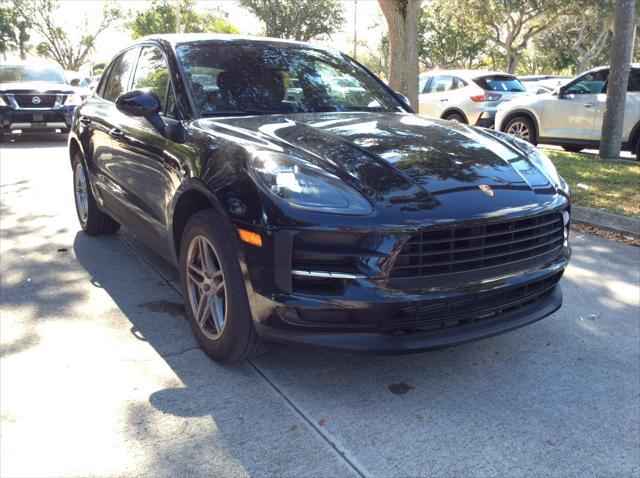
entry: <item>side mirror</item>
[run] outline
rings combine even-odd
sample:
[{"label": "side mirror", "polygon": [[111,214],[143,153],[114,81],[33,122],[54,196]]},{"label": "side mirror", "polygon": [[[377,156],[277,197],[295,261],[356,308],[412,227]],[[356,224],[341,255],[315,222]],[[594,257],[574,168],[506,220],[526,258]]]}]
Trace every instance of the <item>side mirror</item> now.
[{"label": "side mirror", "polygon": [[153,92],[147,89],[130,91],[123,94],[118,97],[115,102],[116,108],[123,113],[130,116],[134,116],[143,117],[149,121],[163,136],[165,132],[165,124],[159,113],[161,109],[160,101],[157,95]]},{"label": "side mirror", "polygon": [[161,109],[160,101],[157,95],[151,91],[147,90],[132,90],[121,95],[115,100],[116,108],[123,113],[130,116],[138,116],[147,117],[151,115],[157,115]]}]

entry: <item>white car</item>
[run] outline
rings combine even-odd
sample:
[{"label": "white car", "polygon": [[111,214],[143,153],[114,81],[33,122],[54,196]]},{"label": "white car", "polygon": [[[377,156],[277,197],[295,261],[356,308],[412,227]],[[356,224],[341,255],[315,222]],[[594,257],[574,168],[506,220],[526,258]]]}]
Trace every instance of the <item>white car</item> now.
[{"label": "white car", "polygon": [[[542,143],[560,145],[566,150],[576,152],[586,148],[598,148],[600,140],[606,96],[609,67],[597,67],[577,77],[553,93],[517,98],[501,106],[497,112],[495,125],[496,129],[512,134],[533,144]],[[622,137],[623,149],[631,151],[640,159],[640,64],[632,64],[628,84]]]},{"label": "white car", "polygon": [[504,73],[473,70],[448,70],[421,74],[419,78],[419,113],[429,117],[441,118],[486,127],[493,127],[496,110],[499,104],[519,96],[528,94],[525,88],[515,76]]}]

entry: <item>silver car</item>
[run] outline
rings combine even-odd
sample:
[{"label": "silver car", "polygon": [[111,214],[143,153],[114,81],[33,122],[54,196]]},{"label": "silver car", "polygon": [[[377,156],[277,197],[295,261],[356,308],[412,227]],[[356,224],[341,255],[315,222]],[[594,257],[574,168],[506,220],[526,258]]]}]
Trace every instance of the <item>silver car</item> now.
[{"label": "silver car", "polygon": [[493,127],[495,115],[498,105],[515,97],[527,94],[524,85],[513,75],[503,73],[472,70],[448,70],[421,74],[419,80],[419,113],[426,116],[446,119],[486,127]]},{"label": "silver car", "polygon": [[[595,148],[599,147],[605,105],[609,67],[598,67],[580,75],[553,93],[519,98],[501,106],[496,117],[496,129],[515,135],[534,144],[541,143],[560,145],[566,150],[576,152],[589,147]],[[640,159],[640,64],[632,64],[628,83],[622,137],[623,149],[631,151]]]}]

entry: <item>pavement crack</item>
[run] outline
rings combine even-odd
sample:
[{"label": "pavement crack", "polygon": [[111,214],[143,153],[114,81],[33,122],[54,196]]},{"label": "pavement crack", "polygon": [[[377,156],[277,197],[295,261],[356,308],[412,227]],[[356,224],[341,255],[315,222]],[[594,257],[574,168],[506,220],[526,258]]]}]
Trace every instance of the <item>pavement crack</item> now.
[{"label": "pavement crack", "polygon": [[162,354],[159,356],[165,359],[169,357],[173,357],[182,355],[190,351],[199,350],[200,350],[200,346],[192,346],[194,347],[190,347],[178,352],[173,352],[165,354]]}]

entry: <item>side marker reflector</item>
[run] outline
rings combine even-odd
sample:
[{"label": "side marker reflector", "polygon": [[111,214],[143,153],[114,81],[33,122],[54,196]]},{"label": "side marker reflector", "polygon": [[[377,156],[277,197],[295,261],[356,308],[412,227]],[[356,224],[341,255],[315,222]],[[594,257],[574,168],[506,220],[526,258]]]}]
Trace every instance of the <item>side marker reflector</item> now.
[{"label": "side marker reflector", "polygon": [[239,236],[242,241],[247,243],[258,247],[262,247],[262,243],[261,236],[258,234],[244,229],[238,228],[238,232]]}]

